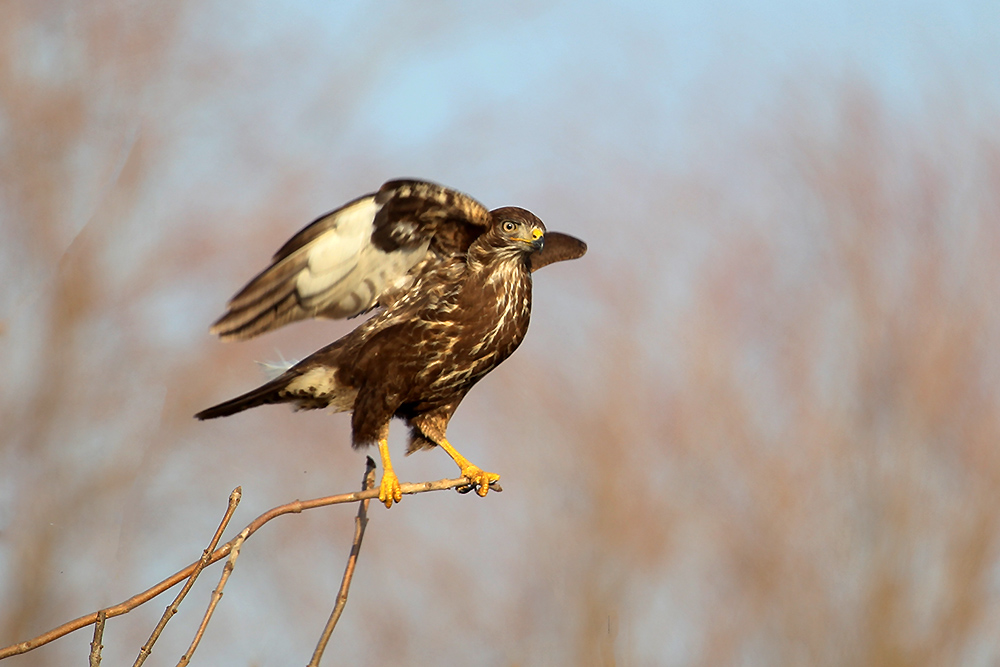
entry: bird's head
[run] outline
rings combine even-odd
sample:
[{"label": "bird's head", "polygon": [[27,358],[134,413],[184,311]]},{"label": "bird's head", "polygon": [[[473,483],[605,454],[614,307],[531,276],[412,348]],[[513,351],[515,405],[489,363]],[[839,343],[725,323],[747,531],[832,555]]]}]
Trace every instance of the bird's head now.
[{"label": "bird's head", "polygon": [[492,224],[486,235],[489,239],[489,244],[498,249],[506,249],[529,253],[541,250],[544,244],[545,225],[539,218],[527,210],[516,207],[505,207],[496,209],[491,212]]}]

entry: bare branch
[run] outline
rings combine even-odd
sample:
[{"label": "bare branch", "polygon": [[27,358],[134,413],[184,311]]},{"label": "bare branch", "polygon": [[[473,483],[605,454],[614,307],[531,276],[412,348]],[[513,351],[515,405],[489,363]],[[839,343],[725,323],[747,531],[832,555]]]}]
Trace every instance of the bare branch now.
[{"label": "bare branch", "polygon": [[152,647],[165,627],[170,618],[177,612],[179,605],[192,587],[201,571],[209,564],[209,560],[234,513],[240,501],[242,493],[241,487],[237,487],[231,494],[226,512],[209,545],[204,551],[201,560],[173,601],[165,610],[160,620],[154,629],[146,643],[141,649],[132,667],[140,667],[151,652]]},{"label": "bare branch", "polygon": [[102,642],[106,618],[105,612],[101,611],[98,614],[95,626],[94,638],[91,644],[91,650],[89,658],[89,667],[99,667],[101,660],[101,651],[103,647]]},{"label": "bare branch", "polygon": [[[312,657],[307,667],[318,667],[327,644],[346,604],[350,585],[368,520],[367,513],[369,500],[364,500],[359,503],[359,508],[355,523],[355,531],[354,538],[348,561],[334,608],[319,641]],[[366,469],[362,484],[362,490],[367,490],[374,487],[374,479],[375,463],[371,457],[367,457]]]},{"label": "bare branch", "polygon": [[[0,659],[25,653],[96,622],[102,612],[109,618],[124,614],[145,603],[189,577],[202,564],[199,560],[148,589],[117,605],[75,619],[27,641],[11,645],[0,650]],[[248,537],[269,521],[283,515],[336,504],[355,502],[378,497],[378,488],[364,491],[342,494],[304,501],[295,501],[273,508],[256,518],[245,530]],[[400,484],[402,493],[407,495],[467,486],[471,483],[466,477],[429,482]],[[205,565],[214,563],[229,555],[236,541],[242,539],[238,537],[215,550]]]},{"label": "bare branch", "polygon": [[223,594],[223,590],[234,567],[243,543],[249,535],[249,527],[246,527],[234,541],[228,560],[223,570],[219,583],[213,593],[207,610],[187,652],[179,660],[177,667],[186,667],[189,663],[191,658],[199,643],[219,601]]}]

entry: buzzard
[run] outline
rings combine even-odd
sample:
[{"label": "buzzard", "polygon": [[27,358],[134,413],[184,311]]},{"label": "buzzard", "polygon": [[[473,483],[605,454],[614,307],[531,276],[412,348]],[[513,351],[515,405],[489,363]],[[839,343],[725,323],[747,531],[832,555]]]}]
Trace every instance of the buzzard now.
[{"label": "buzzard", "polygon": [[482,497],[500,476],[472,465],[447,441],[446,428],[458,405],[473,386],[514,352],[526,333],[530,317],[532,272],[550,263],[581,257],[586,251],[585,243],[568,235],[546,231],[543,222],[526,209],[508,206],[490,211],[470,196],[431,182],[398,179],[315,220],[290,239],[274,256],[271,264],[232,298],[224,315],[210,329],[224,340],[244,340],[307,317],[346,318],[381,309],[351,332],[287,369],[282,375],[251,391],[196,414],[202,420],[231,415],[262,404],[291,403],[298,409],[330,408],[339,412],[352,411],[352,444],[356,448],[377,444],[384,469],[378,497],[387,507],[401,500],[401,489],[388,452],[387,437],[391,418],[400,417],[411,428],[407,453],[440,445]]}]

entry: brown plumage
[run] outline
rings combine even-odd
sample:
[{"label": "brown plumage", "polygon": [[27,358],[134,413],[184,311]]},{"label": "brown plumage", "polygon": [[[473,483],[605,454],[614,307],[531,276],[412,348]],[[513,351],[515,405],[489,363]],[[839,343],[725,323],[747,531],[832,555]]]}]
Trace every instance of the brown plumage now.
[{"label": "brown plumage", "polygon": [[352,411],[353,446],[379,445],[384,471],[379,498],[388,506],[401,497],[386,443],[390,419],[398,416],[410,425],[409,451],[441,445],[482,496],[499,476],[472,465],[447,442],[446,429],[451,416],[471,387],[513,353],[526,334],[531,310],[531,271],[547,264],[583,256],[587,246],[571,236],[546,232],[543,223],[529,211],[511,206],[489,211],[472,198],[451,189],[422,181],[391,181],[372,195],[361,197],[313,222],[280,248],[271,265],[231,300],[228,311],[211,329],[225,340],[245,339],[306,317],[351,317],[380,306],[384,309],[341,338],[294,365],[279,377],[246,394],[200,412],[198,419],[221,417],[263,404],[288,402],[300,409],[331,408],[336,411]]}]

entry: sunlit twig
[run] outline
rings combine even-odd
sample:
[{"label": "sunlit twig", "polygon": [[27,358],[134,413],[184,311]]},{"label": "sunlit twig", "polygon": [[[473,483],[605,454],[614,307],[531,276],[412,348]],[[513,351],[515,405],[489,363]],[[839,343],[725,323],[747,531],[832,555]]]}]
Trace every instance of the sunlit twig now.
[{"label": "sunlit twig", "polygon": [[160,620],[147,641],[141,649],[132,667],[140,667],[151,652],[153,645],[160,635],[171,617],[176,613],[180,604],[194,584],[201,571],[206,567],[238,505],[242,494],[241,487],[237,487],[230,495],[227,510],[209,545],[204,551],[201,559],[183,587],[172,602],[165,610]]},{"label": "sunlit twig", "polygon": [[[312,657],[307,667],[318,667],[323,653],[335,627],[346,605],[348,593],[368,520],[367,513],[369,500],[361,500],[355,522],[355,533],[350,554],[336,602]],[[375,463],[372,458],[368,457],[362,485],[363,491],[374,487],[374,479]]]},{"label": "sunlit twig", "polygon": [[243,543],[249,534],[249,527],[246,527],[234,541],[228,558],[217,586],[213,591],[208,608],[187,652],[181,657],[176,667],[185,667],[189,664],[190,660],[200,641],[219,601],[223,594],[223,590],[235,566],[235,562],[238,556]]},{"label": "sunlit twig", "polygon": [[89,657],[89,667],[99,667],[101,660],[101,651],[103,647],[102,641],[106,618],[106,614],[102,611],[98,613],[95,625],[94,639],[91,644],[91,651]]},{"label": "sunlit twig", "polygon": [[[162,593],[190,576],[202,564],[200,559],[148,589],[114,606],[77,618],[29,640],[0,649],[0,659],[25,653],[98,621],[98,615],[103,612],[107,619],[127,613]],[[258,517],[245,528],[247,538],[268,522],[282,515],[338,504],[369,500],[378,496],[378,488],[368,490],[330,496],[304,501],[294,501],[271,509]],[[408,495],[467,486],[471,483],[466,477],[425,482],[400,484],[402,493]],[[237,540],[242,539],[238,537],[213,551],[205,566],[216,562],[229,555]]]}]

